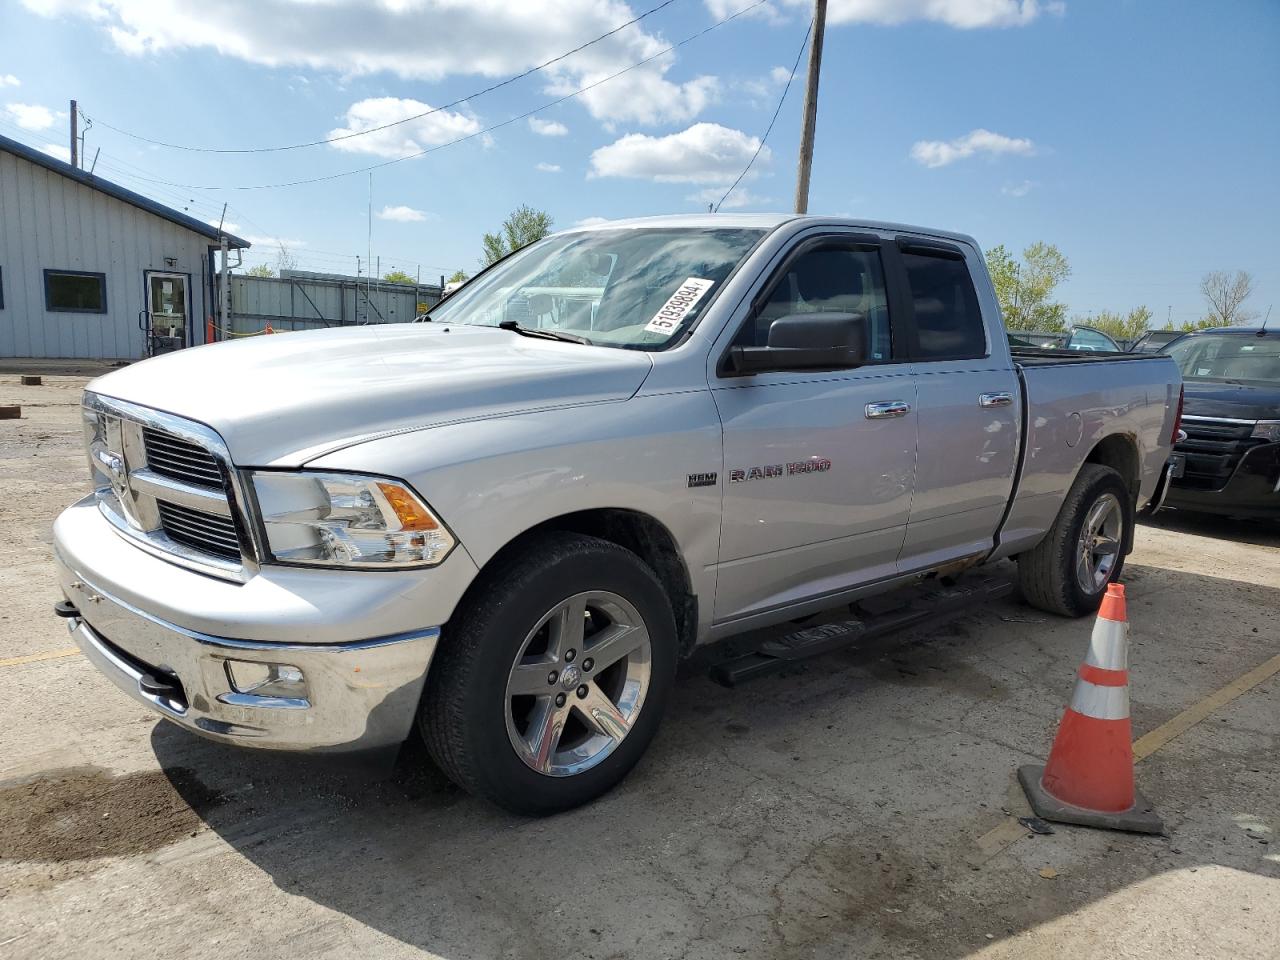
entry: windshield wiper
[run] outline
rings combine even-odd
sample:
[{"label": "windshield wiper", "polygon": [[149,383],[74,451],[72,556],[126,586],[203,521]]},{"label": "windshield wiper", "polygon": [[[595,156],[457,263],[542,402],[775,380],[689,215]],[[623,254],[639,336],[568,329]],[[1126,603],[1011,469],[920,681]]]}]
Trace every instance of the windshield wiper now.
[{"label": "windshield wiper", "polygon": [[503,320],[497,326],[501,329],[508,330],[523,336],[592,345],[592,341],[585,337],[577,335],[539,328],[532,328],[521,326],[518,322],[511,320]]}]

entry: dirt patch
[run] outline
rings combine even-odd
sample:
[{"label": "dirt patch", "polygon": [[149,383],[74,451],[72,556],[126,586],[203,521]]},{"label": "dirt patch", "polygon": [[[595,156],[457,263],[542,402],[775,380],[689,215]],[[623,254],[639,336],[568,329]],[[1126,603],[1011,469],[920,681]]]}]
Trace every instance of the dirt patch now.
[{"label": "dirt patch", "polygon": [[53,771],[0,789],[0,860],[61,862],[150,852],[199,830],[203,813],[221,803],[220,795],[204,786],[187,770],[151,771],[115,776],[98,767],[79,767]]}]

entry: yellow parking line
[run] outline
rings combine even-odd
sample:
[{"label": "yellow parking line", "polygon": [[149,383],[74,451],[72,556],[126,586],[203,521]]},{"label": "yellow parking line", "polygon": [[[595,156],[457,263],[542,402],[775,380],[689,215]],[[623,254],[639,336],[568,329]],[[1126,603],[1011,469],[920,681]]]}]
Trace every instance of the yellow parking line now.
[{"label": "yellow parking line", "polygon": [[1203,720],[1214,711],[1232,701],[1280,671],[1280,655],[1277,655],[1212,694],[1135,741],[1133,747],[1135,761],[1141,760],[1155,752],[1172,740]]},{"label": "yellow parking line", "polygon": [[[1280,655],[1277,655],[1223,687],[1136,740],[1133,744],[1134,762],[1145,759],[1228,703],[1280,672]],[[970,860],[975,866],[993,858],[1028,833],[1015,818],[1008,818],[975,841],[976,853]]]},{"label": "yellow parking line", "polygon": [[63,658],[80,654],[79,648],[73,647],[64,649],[5,659],[0,659],[0,668],[20,665],[28,663]]}]

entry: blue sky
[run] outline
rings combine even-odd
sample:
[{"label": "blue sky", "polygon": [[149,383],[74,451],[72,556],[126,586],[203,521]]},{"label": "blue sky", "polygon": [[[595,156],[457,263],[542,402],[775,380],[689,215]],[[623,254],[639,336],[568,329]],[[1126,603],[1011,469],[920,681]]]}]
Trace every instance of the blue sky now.
[{"label": "blue sky", "polygon": [[[561,228],[588,218],[703,210],[740,172],[768,124],[808,23],[806,0],[771,0],[669,54],[534,116],[485,133],[487,128],[574,92],[704,29],[754,0],[675,0],[642,22],[525,79],[417,121],[330,144],[285,152],[215,154],[158,147],[122,133],[189,146],[240,148],[294,144],[352,133],[459,100],[591,39],[656,5],[661,0],[408,0],[312,4],[289,0],[11,0],[0,13],[0,133],[40,146],[66,145],[66,102],[75,96],[90,119],[86,155],[100,151],[97,173],[215,222],[225,201],[229,223],[256,243],[248,262],[275,261],[274,237],[285,240],[302,268],[350,272],[367,248],[369,176],[362,173],[289,188],[229,189],[340,174],[470,135],[471,139],[374,172],[372,249],[382,266],[432,276],[475,267],[482,236],[522,202],[548,210]],[[1216,3],[1141,0],[830,0],[810,210],[919,223],[971,232],[984,246],[1055,242],[1071,260],[1073,275],[1060,294],[1074,314],[1144,305],[1177,323],[1201,315],[1200,276],[1210,269],[1249,269],[1257,283],[1250,305],[1261,312],[1280,298],[1280,4],[1273,0],[1226,0]],[[761,157],[725,208],[786,211],[791,202],[802,90],[798,77]]]}]

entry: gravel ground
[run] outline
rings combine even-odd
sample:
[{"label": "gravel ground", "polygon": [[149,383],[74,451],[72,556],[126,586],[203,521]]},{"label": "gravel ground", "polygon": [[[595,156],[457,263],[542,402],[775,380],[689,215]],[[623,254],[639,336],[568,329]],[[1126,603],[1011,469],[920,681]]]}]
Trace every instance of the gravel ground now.
[{"label": "gravel ground", "polygon": [[[236,751],[191,737],[124,697],[77,655],[49,607],[56,599],[48,530],[57,511],[86,492],[76,403],[85,378],[47,376],[39,388],[2,376],[0,403],[21,402],[24,419],[0,422],[0,945],[5,958],[203,957],[223,953],[263,957],[622,958],[1275,957],[1280,954],[1280,673],[1219,708],[1137,764],[1140,785],[1167,820],[1168,837],[1144,837],[1067,827],[1034,838],[1010,825],[1025,808],[1012,774],[1018,764],[1043,759],[1092,624],[1047,617],[1011,599],[729,691],[709,682],[704,654],[683,670],[671,713],[648,756],[621,789],[583,810],[538,822],[513,818],[457,792],[410,746],[392,772]],[[1148,733],[1280,652],[1280,526],[1165,514],[1142,528],[1125,576],[1131,600],[1134,734]]]}]

